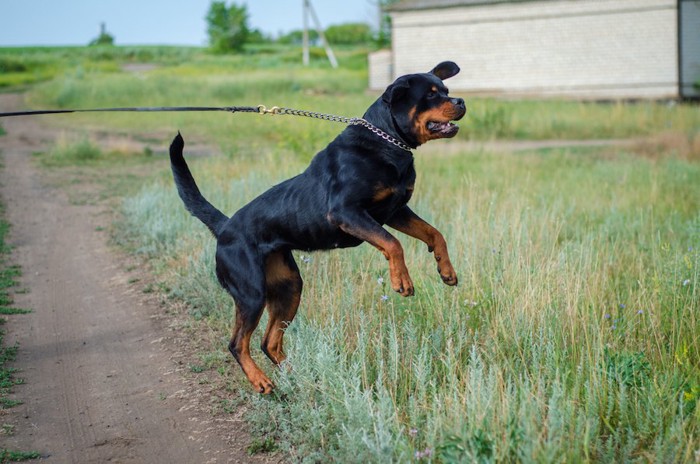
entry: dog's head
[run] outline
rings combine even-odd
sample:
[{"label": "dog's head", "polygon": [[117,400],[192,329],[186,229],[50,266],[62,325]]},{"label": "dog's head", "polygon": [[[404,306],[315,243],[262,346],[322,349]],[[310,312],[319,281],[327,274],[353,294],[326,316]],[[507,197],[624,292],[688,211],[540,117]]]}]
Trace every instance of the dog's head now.
[{"label": "dog's head", "polygon": [[448,90],[442,81],[457,74],[460,69],[456,64],[450,61],[446,61],[439,64],[428,73],[411,74],[400,77],[386,89],[381,98],[389,106],[394,125],[404,140],[410,144],[416,146],[423,144],[430,140],[454,137],[460,128],[452,122],[460,119],[466,114],[466,107],[463,98],[452,98],[448,96]]}]

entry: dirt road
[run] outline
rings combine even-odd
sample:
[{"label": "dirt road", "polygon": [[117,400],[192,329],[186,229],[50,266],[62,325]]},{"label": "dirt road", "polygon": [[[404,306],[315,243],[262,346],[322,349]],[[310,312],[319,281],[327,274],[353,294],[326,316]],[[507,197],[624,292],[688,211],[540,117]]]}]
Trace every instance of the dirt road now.
[{"label": "dirt road", "polygon": [[[33,309],[31,314],[12,316],[7,328],[7,344],[18,342],[20,349],[16,365],[26,383],[15,388],[15,396],[25,403],[12,409],[1,420],[14,426],[11,436],[0,436],[6,448],[40,452],[46,462],[65,463],[161,463],[254,462],[244,451],[248,438],[244,430],[218,430],[222,427],[244,428],[240,421],[228,424],[214,423],[206,412],[198,411],[187,398],[189,385],[172,360],[167,318],[162,307],[130,283],[131,277],[124,264],[107,246],[108,234],[100,229],[111,221],[103,206],[70,204],[64,192],[47,185],[44,175],[32,162],[31,153],[45,148],[57,135],[41,125],[40,118],[11,118],[1,121],[8,134],[0,138],[4,168],[0,172],[0,192],[7,209],[7,218],[12,225],[10,243],[15,248],[14,259],[23,269],[20,285],[28,292],[15,295],[15,306]],[[0,95],[0,109],[9,110],[21,106],[21,98],[13,95]]]}]

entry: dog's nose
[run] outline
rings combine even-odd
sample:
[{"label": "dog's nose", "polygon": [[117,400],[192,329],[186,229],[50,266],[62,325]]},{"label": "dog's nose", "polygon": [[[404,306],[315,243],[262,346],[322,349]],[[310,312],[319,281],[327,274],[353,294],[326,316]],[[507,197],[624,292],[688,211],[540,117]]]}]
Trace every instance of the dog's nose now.
[{"label": "dog's nose", "polygon": [[461,98],[453,98],[451,101],[454,107],[459,115],[459,119],[460,118],[466,114],[466,108],[465,101]]}]

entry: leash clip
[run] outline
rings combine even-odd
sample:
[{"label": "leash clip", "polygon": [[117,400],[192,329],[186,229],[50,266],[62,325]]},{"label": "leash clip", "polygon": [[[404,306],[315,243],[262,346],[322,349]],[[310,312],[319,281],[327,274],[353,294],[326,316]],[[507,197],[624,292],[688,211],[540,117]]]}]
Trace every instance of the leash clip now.
[{"label": "leash clip", "polygon": [[265,114],[274,114],[272,115],[280,114],[281,110],[281,108],[277,106],[274,106],[269,109],[264,105],[257,105],[258,113],[262,115]]}]

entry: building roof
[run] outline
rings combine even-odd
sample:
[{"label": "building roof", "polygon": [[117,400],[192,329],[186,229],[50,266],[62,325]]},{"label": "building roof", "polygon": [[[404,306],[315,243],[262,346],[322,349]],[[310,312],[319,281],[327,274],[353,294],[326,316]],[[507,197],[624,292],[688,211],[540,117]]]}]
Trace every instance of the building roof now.
[{"label": "building roof", "polygon": [[385,8],[386,11],[405,11],[431,9],[446,8],[465,6],[471,6],[492,4],[521,2],[526,0],[401,0]]}]

